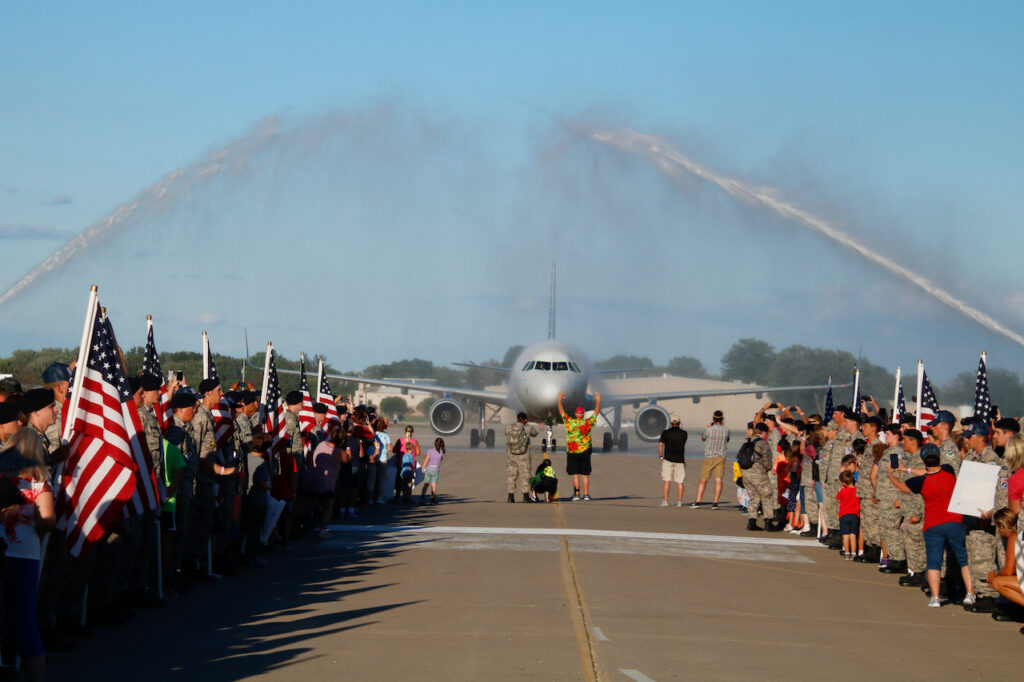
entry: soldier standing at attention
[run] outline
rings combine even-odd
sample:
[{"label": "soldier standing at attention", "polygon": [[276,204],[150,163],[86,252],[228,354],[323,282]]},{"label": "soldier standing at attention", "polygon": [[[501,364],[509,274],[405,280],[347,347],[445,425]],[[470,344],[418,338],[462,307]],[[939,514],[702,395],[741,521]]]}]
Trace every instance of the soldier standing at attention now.
[{"label": "soldier standing at attention", "polygon": [[[217,406],[223,396],[223,392],[218,379],[209,378],[201,381],[199,387],[200,405],[196,411],[192,426],[192,436],[198,451],[198,466],[195,497],[193,501],[193,537],[191,558],[201,560],[206,557],[214,523],[216,477],[213,469],[218,458],[214,420],[210,409]],[[193,568],[190,562],[189,569]]]},{"label": "soldier standing at attention", "polygon": [[[767,530],[772,532],[781,530],[775,521],[777,492],[769,477],[772,467],[774,458],[769,445],[765,438],[768,434],[770,428],[762,422],[755,425],[754,430],[755,434],[752,466],[743,473],[744,486],[749,495],[748,513],[749,517],[747,531]],[[760,528],[756,522],[759,510],[763,513],[765,528]]]},{"label": "soldier standing at attention", "polygon": [[856,485],[857,495],[860,500],[861,531],[865,551],[857,554],[854,560],[860,562],[870,561],[877,562],[880,556],[879,512],[876,494],[876,484],[870,473],[874,465],[873,449],[876,444],[881,444],[878,434],[882,424],[878,417],[874,416],[866,418],[862,427],[865,443],[865,449],[859,463],[859,475]]},{"label": "soldier standing at attention", "polygon": [[944,410],[940,410],[929,424],[930,429],[929,440],[938,445],[940,453],[941,463],[950,465],[958,475],[962,459],[958,448],[951,437],[951,428],[957,421],[951,412]]},{"label": "soldier standing at attention", "polygon": [[530,447],[531,443],[530,438],[538,435],[537,428],[528,425],[528,415],[524,412],[519,412],[515,422],[507,426],[505,430],[507,459],[506,464],[506,480],[509,503],[514,503],[516,489],[522,494],[523,502],[530,502],[529,491],[529,481],[532,474],[532,467]]},{"label": "soldier standing at attention", "polygon": [[71,373],[70,366],[64,363],[54,362],[43,371],[42,378],[45,388],[52,391],[55,403],[55,421],[46,431],[47,438],[53,443],[60,444],[62,433],[61,425],[62,421],[62,410],[67,394]]},{"label": "soldier standing at attention", "polygon": [[842,545],[838,525],[838,508],[835,496],[838,491],[838,479],[844,450],[837,439],[841,427],[836,421],[830,420],[825,427],[825,432],[827,439],[819,454],[819,471],[822,484],[824,488],[823,513],[822,519],[828,531],[822,538],[823,543],[837,548]]},{"label": "soldier standing at attention", "polygon": [[591,465],[592,443],[592,429],[596,424],[601,402],[601,393],[595,393],[595,410],[590,418],[586,418],[584,406],[578,406],[575,411],[575,418],[570,418],[563,408],[564,392],[560,392],[558,399],[558,404],[560,415],[566,427],[567,443],[567,473],[573,477],[574,494],[572,500],[580,501],[580,485],[582,481],[582,499],[590,502],[589,487],[589,480],[592,469]]},{"label": "soldier standing at attention", "polygon": [[887,448],[878,464],[876,479],[876,494],[879,510],[879,528],[880,536],[888,556],[888,563],[879,569],[882,573],[901,574],[907,571],[907,563],[902,538],[899,528],[903,514],[900,505],[900,493],[892,484],[888,477],[888,473],[892,468],[894,462],[897,466],[904,455],[902,444],[902,431],[898,425],[890,424],[885,427],[884,437]]}]

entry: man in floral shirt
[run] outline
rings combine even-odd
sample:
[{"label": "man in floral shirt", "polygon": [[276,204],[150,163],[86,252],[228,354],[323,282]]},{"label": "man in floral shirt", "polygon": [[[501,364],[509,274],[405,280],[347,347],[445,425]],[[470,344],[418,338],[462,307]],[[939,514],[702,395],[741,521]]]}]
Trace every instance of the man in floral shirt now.
[{"label": "man in floral shirt", "polygon": [[572,476],[574,491],[572,501],[580,501],[580,486],[582,478],[582,500],[587,501],[591,499],[589,493],[589,480],[591,472],[592,430],[596,424],[601,402],[601,393],[595,393],[595,410],[588,419],[585,415],[585,410],[583,406],[578,406],[575,411],[575,417],[570,417],[563,408],[564,392],[559,394],[558,406],[560,414],[565,424],[567,437],[567,452],[566,469],[568,474]]}]

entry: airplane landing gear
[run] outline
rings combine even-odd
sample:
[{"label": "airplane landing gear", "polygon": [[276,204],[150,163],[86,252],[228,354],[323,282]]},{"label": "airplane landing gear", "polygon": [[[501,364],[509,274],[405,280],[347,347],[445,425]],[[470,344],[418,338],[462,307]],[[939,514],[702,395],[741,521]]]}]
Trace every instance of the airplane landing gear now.
[{"label": "airplane landing gear", "polygon": [[470,448],[477,448],[479,445],[481,440],[480,437],[480,433],[479,429],[473,428],[470,433]]},{"label": "airplane landing gear", "polygon": [[619,448],[620,452],[626,452],[628,449],[628,435],[625,433],[621,433],[619,436]]},{"label": "airplane landing gear", "polygon": [[605,432],[603,437],[602,452],[607,453],[611,451],[613,447],[614,438],[611,432]]},{"label": "airplane landing gear", "polygon": [[487,448],[494,449],[496,440],[495,431],[492,427],[486,430],[484,441]]},{"label": "airplane landing gear", "polygon": [[551,422],[547,423],[545,438],[542,441],[542,453],[555,452],[557,444],[553,436],[553,430]]}]

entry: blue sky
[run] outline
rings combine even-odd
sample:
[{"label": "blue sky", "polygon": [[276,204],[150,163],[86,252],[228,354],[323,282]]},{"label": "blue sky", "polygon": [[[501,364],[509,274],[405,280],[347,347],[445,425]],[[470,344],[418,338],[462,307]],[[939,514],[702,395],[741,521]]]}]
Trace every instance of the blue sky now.
[{"label": "blue sky", "polygon": [[[239,352],[243,325],[252,339],[272,339],[286,355],[321,352],[344,369],[415,355],[440,362],[501,356],[508,346],[544,336],[548,273],[552,258],[559,261],[560,336],[598,358],[619,352],[652,356],[697,355],[713,370],[729,345],[742,336],[850,350],[892,367],[925,358],[935,378],[973,369],[979,349],[989,348],[991,364],[1021,371],[1023,350],[805,229],[736,202],[698,180],[673,185],[647,163],[595,145],[564,124],[623,127],[662,137],[718,172],[779,193],[936,281],[1018,332],[1024,330],[1024,290],[1019,281],[1024,94],[1018,86],[1020,6],[1015,3],[551,3],[226,3],[25,3],[5,8],[1,25],[0,245],[6,257],[0,292],[64,243],[173,170],[190,166],[276,116],[274,143],[251,151],[229,171],[145,210],[125,229],[0,307],[0,353],[26,346],[77,344],[88,285],[97,282],[123,344],[142,343],[145,313],[154,313],[162,349],[197,348],[200,331],[208,327],[216,351]],[[325,303],[342,288],[350,293],[339,312]]]}]

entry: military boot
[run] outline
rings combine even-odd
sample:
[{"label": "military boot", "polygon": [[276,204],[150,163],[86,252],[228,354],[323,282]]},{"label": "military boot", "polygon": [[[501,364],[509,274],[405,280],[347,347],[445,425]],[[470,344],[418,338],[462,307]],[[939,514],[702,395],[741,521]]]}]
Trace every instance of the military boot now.
[{"label": "military boot", "polygon": [[889,564],[886,566],[879,569],[880,572],[887,574],[903,574],[907,573],[907,565],[905,560],[896,560],[890,559]]},{"label": "military boot", "polygon": [[508,500],[506,500],[510,503],[514,503],[515,501],[514,493],[508,493]]},{"label": "military boot", "polygon": [[916,587],[921,587],[925,585],[925,572],[907,572],[909,573],[899,579],[899,583],[901,586]]},{"label": "military boot", "polygon": [[757,525],[755,519],[750,518],[747,525],[746,530],[749,531],[762,531],[763,529]]},{"label": "military boot", "polygon": [[830,549],[838,550],[842,548],[842,537],[838,530],[829,530],[829,537],[827,545]]}]

